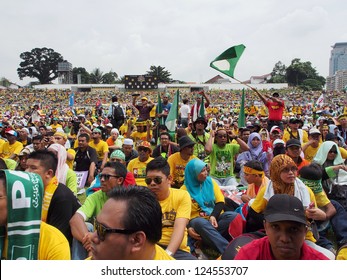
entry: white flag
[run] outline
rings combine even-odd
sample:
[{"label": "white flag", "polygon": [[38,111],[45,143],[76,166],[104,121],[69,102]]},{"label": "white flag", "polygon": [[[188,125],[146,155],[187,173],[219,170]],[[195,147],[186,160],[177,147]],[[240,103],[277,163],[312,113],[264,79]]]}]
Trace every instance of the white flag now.
[{"label": "white flag", "polygon": [[322,93],[316,102],[316,106],[318,107],[322,107],[324,104],[324,96]]}]

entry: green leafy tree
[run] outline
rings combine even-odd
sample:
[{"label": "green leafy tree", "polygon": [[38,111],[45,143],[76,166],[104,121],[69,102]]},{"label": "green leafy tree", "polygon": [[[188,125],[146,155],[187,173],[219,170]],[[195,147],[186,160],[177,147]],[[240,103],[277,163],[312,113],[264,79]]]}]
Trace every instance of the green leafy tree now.
[{"label": "green leafy tree", "polygon": [[109,71],[111,72],[105,73],[102,77],[102,83],[105,84],[115,84],[117,80],[118,76],[116,72],[115,72]]},{"label": "green leafy tree", "polygon": [[7,78],[3,77],[0,79],[0,85],[5,87],[9,87],[11,84],[11,83]]},{"label": "green leafy tree", "polygon": [[321,90],[322,88],[322,84],[319,80],[315,79],[307,79],[303,81],[302,85],[299,86],[304,90]]},{"label": "green leafy tree", "polygon": [[169,77],[171,77],[171,73],[169,71],[165,70],[165,67],[157,66],[152,65],[151,67],[150,65],[150,70],[148,71],[147,72],[148,75],[157,76],[159,84],[160,83],[171,83],[172,79]]},{"label": "green leafy tree", "polygon": [[271,77],[268,81],[268,83],[285,83],[287,82],[286,75],[286,66],[280,61],[278,61],[275,65],[271,73]]},{"label": "green leafy tree", "polygon": [[77,84],[78,80],[78,75],[81,75],[81,84],[89,84],[90,82],[90,75],[85,68],[81,67],[76,67],[72,69],[73,75],[73,83]]},{"label": "green leafy tree", "polygon": [[40,84],[47,84],[49,83],[58,77],[58,63],[64,61],[62,55],[54,51],[53,49],[44,47],[45,48],[35,48],[30,51],[24,52],[20,54],[20,58],[23,60],[20,64],[20,66],[17,70],[18,75],[21,80],[25,77],[37,78]]},{"label": "green leafy tree", "polygon": [[[286,70],[286,75],[287,81],[290,86],[299,86],[303,85],[305,80],[315,80],[321,85],[321,89],[324,86],[325,82],[325,78],[321,76],[319,76],[315,68],[313,68],[311,62],[307,61],[308,62],[301,62],[299,58],[296,58],[292,60],[291,64]],[[312,81],[308,81],[310,82],[308,83],[312,85]]]},{"label": "green leafy tree", "polygon": [[102,84],[103,82],[103,73],[99,68],[95,68],[90,74],[90,82],[93,84]]}]

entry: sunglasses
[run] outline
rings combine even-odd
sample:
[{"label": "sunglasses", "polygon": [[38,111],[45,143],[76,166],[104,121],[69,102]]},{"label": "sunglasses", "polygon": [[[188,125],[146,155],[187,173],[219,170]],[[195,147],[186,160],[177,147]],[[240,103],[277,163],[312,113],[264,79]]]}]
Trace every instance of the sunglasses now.
[{"label": "sunglasses", "polygon": [[333,153],[336,154],[339,153],[335,150],[330,150],[329,153]]},{"label": "sunglasses", "polygon": [[298,169],[296,168],[298,167],[287,167],[289,168],[284,168],[281,172],[287,173],[291,172],[296,173]]},{"label": "sunglasses", "polygon": [[221,134],[217,135],[218,137],[219,138],[227,138],[227,134]]},{"label": "sunglasses", "polygon": [[107,181],[111,178],[109,177],[120,178],[120,176],[107,174],[99,174],[100,180],[103,179],[106,181]]},{"label": "sunglasses", "polygon": [[148,148],[143,147],[139,147],[138,149],[139,153],[141,151],[145,151],[143,152],[149,151],[150,153],[150,149]]},{"label": "sunglasses", "polygon": [[155,184],[161,184],[163,180],[163,178],[161,177],[156,177],[152,178],[146,177],[145,180],[146,184],[149,185],[152,183],[153,180]]},{"label": "sunglasses", "polygon": [[116,229],[108,228],[102,224],[98,222],[96,218],[94,220],[94,230],[97,234],[98,237],[100,241],[104,241],[107,233],[112,233],[127,234],[125,235],[131,234],[137,232],[137,230],[121,229]]}]

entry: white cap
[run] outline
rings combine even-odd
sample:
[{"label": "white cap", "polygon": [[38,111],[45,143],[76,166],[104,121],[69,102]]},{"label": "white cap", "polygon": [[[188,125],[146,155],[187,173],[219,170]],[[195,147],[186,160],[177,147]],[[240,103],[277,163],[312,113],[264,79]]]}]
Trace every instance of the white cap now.
[{"label": "white cap", "polygon": [[112,129],[113,125],[110,123],[109,123],[105,126],[107,127],[111,127]]},{"label": "white cap", "polygon": [[129,145],[133,146],[133,140],[129,138],[125,138],[123,144],[125,145]]},{"label": "white cap", "polygon": [[321,134],[321,133],[318,129],[314,127],[315,128],[311,128],[309,131],[309,134]]},{"label": "white cap", "polygon": [[282,144],[285,145],[285,142],[281,139],[276,139],[275,141],[274,139],[273,146],[274,146],[278,144]]}]

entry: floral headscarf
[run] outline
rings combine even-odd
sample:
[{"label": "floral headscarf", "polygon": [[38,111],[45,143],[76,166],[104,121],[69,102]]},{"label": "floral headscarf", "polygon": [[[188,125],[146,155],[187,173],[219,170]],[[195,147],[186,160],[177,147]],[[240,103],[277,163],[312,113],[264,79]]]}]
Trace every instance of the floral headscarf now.
[{"label": "floral headscarf", "polygon": [[284,154],[281,154],[274,157],[270,165],[270,178],[272,182],[275,195],[276,194],[285,194],[294,195],[294,183],[289,184],[283,182],[280,175],[283,169],[287,168],[296,167],[297,167],[294,161],[288,156]]}]

